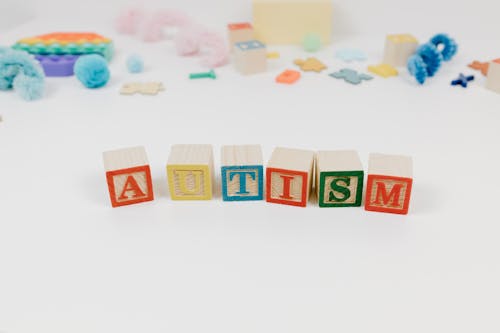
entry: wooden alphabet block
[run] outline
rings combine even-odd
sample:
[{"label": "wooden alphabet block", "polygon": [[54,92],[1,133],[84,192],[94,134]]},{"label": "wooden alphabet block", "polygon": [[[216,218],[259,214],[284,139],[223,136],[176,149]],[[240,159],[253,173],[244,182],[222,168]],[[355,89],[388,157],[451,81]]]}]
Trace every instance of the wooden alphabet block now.
[{"label": "wooden alphabet block", "polygon": [[222,197],[224,201],[236,201],[263,200],[263,164],[262,151],[260,145],[244,145],[240,146],[222,146],[221,172],[222,184]]},{"label": "wooden alphabet block", "polygon": [[307,204],[312,185],[312,181],[314,162],[314,152],[306,150],[283,148],[276,148],[273,153],[266,169],[266,201],[272,203],[276,203],[295,206],[305,207]]},{"label": "wooden alphabet block", "polygon": [[317,154],[316,171],[316,188],[319,205],[321,207],[357,207],[361,206],[362,200],[364,173],[362,165],[357,152],[353,151],[319,151]]},{"label": "wooden alphabet block", "polygon": [[211,145],[173,145],[167,163],[167,174],[170,193],[172,200],[211,200],[213,193],[214,170],[213,163],[213,154]]},{"label": "wooden alphabet block", "polygon": [[233,23],[228,25],[228,34],[229,44],[232,51],[234,43],[247,41],[254,40],[254,31],[252,25],[249,23]]},{"label": "wooden alphabet block", "polygon": [[408,58],[415,53],[418,46],[418,42],[416,38],[409,34],[398,34],[394,35],[388,35],[386,39],[383,63],[390,65],[394,67],[402,67],[407,65]]},{"label": "wooden alphabet block", "polygon": [[234,51],[234,62],[236,70],[245,75],[254,74],[264,72],[267,70],[267,55],[266,46],[259,41],[255,40],[240,42],[235,44]]},{"label": "wooden alphabet block", "polygon": [[487,78],[486,87],[491,90],[497,93],[500,93],[500,59],[496,59],[490,63],[487,74]]},{"label": "wooden alphabet block", "polygon": [[268,44],[301,44],[304,38],[308,34],[314,34],[320,37],[322,46],[331,43],[332,23],[333,10],[331,0],[253,0],[253,21],[256,38]]},{"label": "wooden alphabet block", "polygon": [[366,196],[365,201],[365,209],[371,211],[401,214],[408,214],[412,185],[412,160],[410,157],[378,154],[370,154]]},{"label": "wooden alphabet block", "polygon": [[103,153],[104,166],[106,171],[106,177],[112,206],[115,207],[133,204],[148,201],[152,201],[154,198],[150,168],[147,158],[145,149],[142,147],[136,147],[112,151],[108,151]]}]

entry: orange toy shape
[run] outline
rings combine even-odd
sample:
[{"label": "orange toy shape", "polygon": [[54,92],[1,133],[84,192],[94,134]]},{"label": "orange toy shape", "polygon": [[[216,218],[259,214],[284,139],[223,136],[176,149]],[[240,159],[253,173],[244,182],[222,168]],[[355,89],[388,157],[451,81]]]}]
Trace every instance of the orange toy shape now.
[{"label": "orange toy shape", "polygon": [[297,71],[293,70],[285,70],[285,71],[280,74],[280,75],[276,77],[276,82],[281,83],[288,84],[292,84],[299,80],[301,76],[301,73]]}]

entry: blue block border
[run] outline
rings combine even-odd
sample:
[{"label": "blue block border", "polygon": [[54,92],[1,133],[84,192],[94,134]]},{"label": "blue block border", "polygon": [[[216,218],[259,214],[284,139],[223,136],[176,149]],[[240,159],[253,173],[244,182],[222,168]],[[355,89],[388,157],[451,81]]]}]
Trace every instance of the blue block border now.
[{"label": "blue block border", "polygon": [[[263,190],[264,179],[263,174],[263,165],[246,165],[244,166],[222,166],[221,171],[222,195],[223,201],[242,201],[263,200],[264,195]],[[257,169],[258,185],[258,195],[254,196],[228,196],[227,189],[227,184],[226,177],[228,171],[237,170],[246,170],[248,169]]]}]

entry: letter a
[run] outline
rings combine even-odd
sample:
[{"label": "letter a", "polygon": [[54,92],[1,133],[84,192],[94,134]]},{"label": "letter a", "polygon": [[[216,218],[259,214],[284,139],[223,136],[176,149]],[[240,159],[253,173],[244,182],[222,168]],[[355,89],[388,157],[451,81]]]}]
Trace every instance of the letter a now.
[{"label": "letter a", "polygon": [[133,191],[135,193],[131,196],[134,198],[144,197],[145,195],[140,188],[135,178],[131,175],[129,175],[126,181],[122,191],[118,199],[119,200],[125,200],[129,199],[127,192]]}]

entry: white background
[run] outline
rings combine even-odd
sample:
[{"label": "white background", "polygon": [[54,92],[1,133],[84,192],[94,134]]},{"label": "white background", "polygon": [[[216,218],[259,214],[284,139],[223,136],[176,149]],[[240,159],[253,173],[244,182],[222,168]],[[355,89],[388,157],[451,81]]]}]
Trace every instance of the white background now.
[{"label": "white background", "polygon": [[[188,81],[187,74],[201,70],[198,58],[178,58],[170,41],[147,45],[134,38],[114,34],[110,21],[122,4],[117,1],[33,1],[21,4],[28,10],[15,17],[1,9],[0,18],[13,24],[36,14],[36,20],[1,33],[0,44],[8,45],[23,37],[58,30],[93,30],[113,38],[118,52],[111,64],[112,78],[108,86],[96,91],[84,89],[75,78],[48,79],[45,99],[28,104],[13,93],[0,92],[0,241],[0,332],[27,332],[123,332],[326,332],[499,332],[500,266],[499,178],[500,96],[484,88],[484,78],[476,72],[476,81],[467,89],[448,85],[461,72],[470,73],[467,62],[500,57],[498,4],[490,0],[468,2],[448,1],[343,1],[336,4],[334,43],[316,55],[330,67],[323,74],[307,73],[293,87],[274,84],[274,77],[286,68],[293,68],[292,59],[308,56],[297,47],[269,47],[282,53],[281,59],[271,61],[268,73],[242,78],[230,65],[217,70],[218,80]],[[409,216],[368,213],[361,208],[321,209],[313,202],[306,209],[257,202],[223,203],[219,197],[209,202],[171,202],[167,192],[165,165],[171,143],[213,143],[217,162],[221,144],[262,143],[266,161],[275,145],[315,149],[358,149],[366,168],[368,152],[404,154],[414,157],[414,188]],[[398,78],[377,79],[353,87],[326,75],[345,66],[361,70],[381,60],[386,32],[411,32],[423,42],[441,30],[450,33],[460,43],[459,55],[423,87],[417,86],[403,68]],[[156,201],[114,209],[110,207],[101,154],[104,150],[144,144],[152,167]],[[248,1],[186,1],[163,5],[186,8],[201,22],[223,31],[226,22],[251,19]],[[131,80],[163,80],[167,90],[156,97],[118,95],[120,85]],[[362,48],[369,56],[368,62],[347,65],[332,57],[337,49],[348,47]],[[127,75],[124,64],[127,53],[140,52],[148,64],[145,74]],[[7,0],[6,8],[21,8]]]}]

